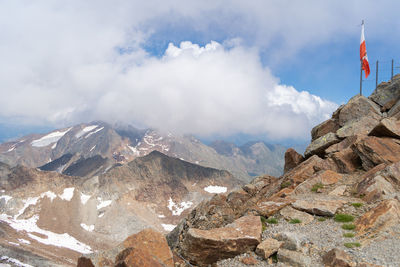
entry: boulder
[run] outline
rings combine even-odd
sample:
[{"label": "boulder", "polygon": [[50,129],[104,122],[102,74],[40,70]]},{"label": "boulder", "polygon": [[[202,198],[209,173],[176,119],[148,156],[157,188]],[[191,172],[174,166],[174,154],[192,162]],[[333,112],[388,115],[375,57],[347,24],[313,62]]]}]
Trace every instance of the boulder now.
[{"label": "boulder", "polygon": [[337,137],[342,138],[342,139],[350,136],[359,135],[368,135],[371,131],[372,129],[378,125],[380,121],[380,117],[376,118],[377,117],[363,117],[356,120],[352,120],[348,122],[344,125],[336,132],[337,136]]},{"label": "boulder", "polygon": [[355,266],[355,264],[352,260],[350,256],[342,250],[335,248],[325,254],[322,258],[325,267],[351,267]]},{"label": "boulder", "polygon": [[337,187],[336,188],[331,191],[330,191],[328,195],[333,196],[343,196],[347,188],[346,185],[342,185]]},{"label": "boulder", "polygon": [[343,126],[352,121],[357,121],[363,117],[367,117],[372,118],[378,120],[381,118],[381,114],[379,106],[375,103],[369,99],[361,95],[357,95],[350,99],[348,103],[340,110],[339,115],[339,126]]},{"label": "boulder", "polygon": [[[162,266],[174,266],[173,255],[167,243],[166,239],[164,235],[150,228],[148,228],[136,234],[132,235],[126,239],[123,243],[124,247],[128,249],[130,253],[127,254],[125,259],[121,258],[120,257],[120,261],[124,260],[130,262],[135,261],[135,258],[140,259],[144,259],[150,255],[152,260],[159,263],[161,267]],[[139,266],[154,266],[152,265],[136,265]],[[137,266],[135,265],[127,265],[130,266]]]},{"label": "boulder", "polygon": [[337,210],[344,205],[345,201],[341,200],[336,200],[320,198],[321,199],[315,198],[313,199],[299,199],[295,201],[295,202],[291,204],[293,208],[310,213],[315,215],[326,216],[330,216],[330,217],[334,216]]},{"label": "boulder", "polygon": [[325,149],[332,145],[336,143],[339,143],[340,141],[336,135],[335,133],[330,132],[321,137],[320,137],[312,142],[306,149],[305,153],[304,154],[306,158],[310,157],[312,155],[318,155],[323,156],[325,153]]},{"label": "boulder", "polygon": [[350,147],[353,144],[359,140],[360,140],[364,137],[362,137],[358,135],[355,135],[347,137],[345,139],[340,142],[333,145],[326,149],[325,152],[328,154],[330,154],[342,151],[343,150]]},{"label": "boulder", "polygon": [[302,224],[307,224],[313,221],[314,219],[315,218],[311,215],[307,213],[300,211],[296,210],[289,206],[286,206],[286,207],[280,210],[280,214],[287,220],[298,219],[300,220]]},{"label": "boulder", "polygon": [[312,266],[312,262],[310,257],[307,256],[302,253],[285,249],[279,249],[278,254],[278,261],[288,265],[286,266],[301,267],[307,267]]},{"label": "boulder", "polygon": [[293,149],[294,148],[289,148],[285,153],[284,159],[285,159],[284,169],[284,173],[285,173],[292,169],[304,161],[304,157]]},{"label": "boulder", "polygon": [[359,141],[352,145],[352,149],[360,158],[364,169],[368,170],[379,164],[383,163],[387,163],[387,164],[395,162],[400,161],[400,141],[396,139],[390,138],[380,138],[373,136],[368,136]]},{"label": "boulder", "polygon": [[381,106],[385,106],[389,102],[394,100],[392,99],[399,99],[400,97],[400,82],[399,75],[396,75],[393,80],[392,82],[384,82],[378,85],[378,86],[374,91],[369,97],[369,99],[370,99]]},{"label": "boulder", "polygon": [[289,183],[293,186],[298,185],[308,179],[312,176],[318,171],[323,170],[336,169],[333,163],[331,163],[322,159],[316,155],[314,155],[309,158],[285,174],[281,180],[283,184],[284,182]]},{"label": "boulder", "polygon": [[256,207],[256,211],[262,216],[267,217],[269,217],[273,215],[282,209],[289,204],[294,200],[282,198],[276,198],[274,201],[270,200],[264,201],[266,200],[261,200],[257,203]]},{"label": "boulder", "polygon": [[340,173],[351,173],[355,171],[359,168],[361,167],[361,160],[357,153],[356,153],[349,147],[334,153],[328,156],[334,161],[335,165],[336,164],[337,168]]},{"label": "boulder", "polygon": [[279,241],[283,242],[282,243],[281,248],[286,249],[296,251],[300,251],[302,247],[305,240],[305,236],[301,234],[290,232],[282,232],[274,235],[273,237]]},{"label": "boulder", "polygon": [[389,199],[381,202],[378,206],[367,212],[361,217],[356,221],[356,229],[359,235],[364,237],[369,238],[380,233],[389,232],[396,226],[400,225],[400,204],[399,200],[395,199]]},{"label": "boulder", "polygon": [[324,135],[328,133],[335,133],[340,127],[337,121],[333,119],[329,119],[325,121],[314,127],[311,132],[312,140],[313,141]]},{"label": "boulder", "polygon": [[336,172],[329,170],[324,170],[315,174],[309,179],[305,181],[299,185],[293,190],[293,194],[297,195],[300,194],[309,194],[311,191],[312,187],[316,184],[329,185],[337,183],[338,181],[342,179],[343,175],[340,174]]},{"label": "boulder", "polygon": [[382,137],[387,137],[400,138],[400,121],[395,118],[385,118],[380,121],[381,122],[370,131],[369,135],[373,136]]},{"label": "boulder", "polygon": [[234,257],[238,255],[255,249],[261,240],[261,234],[262,228],[261,221],[259,216],[243,216],[232,223],[224,227],[205,230],[190,228],[187,232],[182,244],[181,251],[183,256],[192,263],[201,266],[206,266],[222,259]]},{"label": "boulder", "polygon": [[275,239],[269,238],[267,238],[258,245],[256,249],[255,253],[264,259],[268,259],[271,255],[277,252],[280,247],[281,247],[282,243]]}]

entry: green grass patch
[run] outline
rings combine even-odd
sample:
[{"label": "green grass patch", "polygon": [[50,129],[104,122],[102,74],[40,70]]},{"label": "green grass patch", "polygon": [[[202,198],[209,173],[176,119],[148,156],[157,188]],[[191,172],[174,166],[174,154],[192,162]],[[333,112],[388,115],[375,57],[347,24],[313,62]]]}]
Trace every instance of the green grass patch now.
[{"label": "green grass patch", "polygon": [[344,243],[344,246],[348,248],[360,247],[361,245],[360,243],[356,242],[351,242],[347,243]]},{"label": "green grass patch", "polygon": [[320,189],[324,187],[325,186],[321,183],[317,183],[313,185],[311,189],[312,192],[317,192],[319,188]]},{"label": "green grass patch", "polygon": [[351,205],[356,208],[362,207],[363,205],[363,203],[352,203]]},{"label": "green grass patch", "polygon": [[317,220],[321,222],[326,221],[326,218],[324,217],[319,217]]},{"label": "green grass patch", "polygon": [[357,227],[353,224],[343,224],[342,227],[342,229],[347,230],[353,230]]},{"label": "green grass patch", "polygon": [[278,220],[275,218],[269,218],[265,221],[269,224],[278,224]]},{"label": "green grass patch", "polygon": [[260,216],[260,218],[262,225],[262,231],[264,232],[266,230],[266,226],[267,220],[264,216]]},{"label": "green grass patch", "polygon": [[344,233],[343,236],[347,238],[351,238],[355,236],[355,234],[350,232],[348,233]]},{"label": "green grass patch", "polygon": [[338,222],[350,222],[354,221],[354,216],[347,214],[336,214],[334,218],[335,221]]},{"label": "green grass patch", "polygon": [[288,187],[291,186],[291,182],[290,181],[286,181],[282,183],[281,182],[280,188],[283,189]]},{"label": "green grass patch", "polygon": [[296,218],[292,219],[288,222],[291,224],[298,224],[302,222],[302,221]]},{"label": "green grass patch", "polygon": [[275,254],[272,254],[271,258],[273,263],[278,263],[278,257],[277,253],[273,253]]}]

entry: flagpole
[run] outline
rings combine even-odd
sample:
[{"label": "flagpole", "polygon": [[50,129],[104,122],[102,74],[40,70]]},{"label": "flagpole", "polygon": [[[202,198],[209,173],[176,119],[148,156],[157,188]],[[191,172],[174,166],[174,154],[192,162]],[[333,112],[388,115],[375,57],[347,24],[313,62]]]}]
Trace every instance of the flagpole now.
[{"label": "flagpole", "polygon": [[360,97],[362,94],[362,60],[360,60]]},{"label": "flagpole", "polygon": [[[360,59],[360,97],[362,94],[362,70],[363,70],[362,68],[363,64],[362,59]],[[361,25],[365,24],[364,23],[364,20],[362,20],[362,24]]]}]

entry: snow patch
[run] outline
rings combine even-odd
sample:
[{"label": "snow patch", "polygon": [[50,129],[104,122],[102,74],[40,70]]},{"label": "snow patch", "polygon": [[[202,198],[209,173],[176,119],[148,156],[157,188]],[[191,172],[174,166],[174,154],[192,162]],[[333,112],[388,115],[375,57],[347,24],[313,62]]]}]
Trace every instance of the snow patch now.
[{"label": "snow patch", "polygon": [[18,239],[18,241],[20,241],[22,243],[27,244],[31,244],[31,242],[27,240],[23,239]]},{"label": "snow patch", "polygon": [[163,214],[161,214],[157,216],[159,217],[157,218],[163,218],[167,217]]},{"label": "snow patch", "polygon": [[140,154],[140,152],[135,148],[137,147],[133,147],[129,145],[128,144],[128,148],[132,151],[134,155],[139,156]]},{"label": "snow patch", "polygon": [[12,151],[15,149],[15,145],[14,145],[9,149],[8,148],[7,152],[11,152]]},{"label": "snow patch", "polygon": [[[92,253],[91,247],[79,241],[73,237],[66,233],[62,234],[58,234],[50,231],[39,228],[36,224],[40,216],[35,215],[28,219],[18,220],[9,216],[5,214],[0,214],[0,220],[9,224],[13,228],[18,231],[24,231],[28,232],[28,236],[33,239],[41,243],[54,246],[67,248],[84,254]],[[37,233],[45,236],[48,238],[42,238],[30,233]]]},{"label": "snow patch", "polygon": [[210,185],[206,187],[205,186],[204,191],[211,193],[217,193],[215,194],[223,193],[227,192],[227,188],[226,187],[218,186],[216,186]]},{"label": "snow patch", "polygon": [[181,215],[181,213],[185,210],[190,208],[193,204],[191,201],[183,202],[182,202],[179,204],[174,203],[174,202],[170,196],[168,203],[168,208],[172,213],[172,215],[177,216]]},{"label": "snow patch", "polygon": [[[14,264],[19,267],[33,267],[32,265],[26,264],[16,259],[6,256],[2,256],[1,255],[0,260],[8,262]],[[9,265],[4,265],[7,266]]]},{"label": "snow patch", "polygon": [[90,150],[90,152],[94,150],[96,147],[96,145],[94,145]]},{"label": "snow patch", "polygon": [[161,225],[164,229],[164,230],[169,232],[173,230],[176,226],[177,225],[167,224],[161,224]]},{"label": "snow patch", "polygon": [[83,223],[81,223],[80,226],[87,231],[92,232],[94,229],[94,225],[87,225]]},{"label": "snow patch", "polygon": [[93,130],[99,126],[97,125],[93,125],[91,126],[87,126],[84,128],[74,136],[77,138],[79,138],[85,134],[92,131]]},{"label": "snow patch", "polygon": [[57,141],[56,143],[54,143],[52,147],[51,148],[51,149],[55,149],[57,145]]},{"label": "snow patch", "polygon": [[69,188],[65,188],[62,195],[59,195],[60,198],[67,201],[70,201],[72,198],[73,197],[75,188],[73,187]]},{"label": "snow patch", "polygon": [[14,242],[8,241],[8,243],[15,246],[19,246],[20,244]]},{"label": "snow patch", "polygon": [[97,206],[97,208],[98,210],[105,207],[109,206],[112,202],[112,200],[107,200],[103,201],[101,198],[97,198],[98,201],[100,202]]},{"label": "snow patch", "polygon": [[98,132],[102,130],[103,129],[105,128],[103,127],[102,127],[98,129],[92,132],[91,132],[85,136],[85,139]]},{"label": "snow patch", "polygon": [[91,197],[91,195],[87,195],[83,193],[81,193],[81,202],[84,206]]},{"label": "snow patch", "polygon": [[103,217],[105,213],[103,212],[97,216],[100,218]]},{"label": "snow patch", "polygon": [[64,131],[56,131],[51,133],[44,136],[39,139],[32,141],[31,144],[34,147],[45,147],[51,144],[59,141],[66,133],[72,129],[72,127]]}]

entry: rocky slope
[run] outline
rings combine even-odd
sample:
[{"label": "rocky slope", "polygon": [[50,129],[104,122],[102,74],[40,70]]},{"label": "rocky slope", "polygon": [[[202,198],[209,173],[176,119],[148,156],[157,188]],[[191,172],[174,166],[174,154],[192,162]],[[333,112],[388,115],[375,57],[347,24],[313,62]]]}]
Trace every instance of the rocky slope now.
[{"label": "rocky slope", "polygon": [[20,166],[13,167],[0,162],[0,254],[9,258],[0,258],[0,262],[11,264],[13,260],[36,266],[74,266],[79,255],[112,248],[130,235],[150,226],[160,232],[167,233],[202,200],[210,198],[214,194],[232,190],[241,183],[228,172],[200,166],[154,151],[144,157],[139,157],[124,165],[115,165],[104,173],[90,177],[69,176],[50,171],[46,171]]},{"label": "rocky slope", "polygon": [[[333,113],[332,118],[315,127],[312,131],[312,140],[303,157],[291,148],[285,153],[285,173],[278,178],[267,175],[261,176],[239,189],[226,194],[219,194],[195,207],[166,238],[171,250],[165,249],[169,256],[168,263],[160,260],[150,251],[146,251],[157,263],[135,262],[130,259],[143,257],[147,245],[143,243],[140,249],[127,242],[111,251],[94,255],[90,259],[82,258],[78,266],[166,266],[240,266],[400,266],[400,157],[400,74],[391,82],[381,84],[370,97],[356,96]],[[165,241],[163,237],[153,238],[142,231],[138,236],[149,236],[149,240]]]}]

